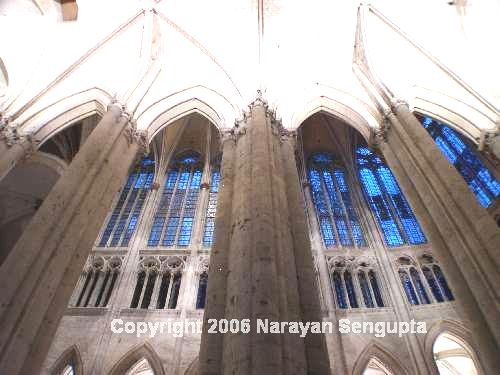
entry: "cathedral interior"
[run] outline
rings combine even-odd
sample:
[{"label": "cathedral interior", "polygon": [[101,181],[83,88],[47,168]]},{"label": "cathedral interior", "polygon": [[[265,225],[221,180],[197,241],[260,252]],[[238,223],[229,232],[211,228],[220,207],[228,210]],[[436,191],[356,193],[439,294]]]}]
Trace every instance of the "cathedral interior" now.
[{"label": "cathedral interior", "polygon": [[[209,2],[190,0],[2,0],[0,8],[0,375],[330,375],[500,375],[500,73],[498,0],[390,0],[354,1],[216,0]],[[330,322],[335,330],[301,335],[288,332],[258,333],[255,323],[259,318],[282,322]],[[203,329],[178,335],[128,332],[142,322],[152,325],[164,323],[203,322]],[[366,332],[381,323],[418,322],[426,326],[425,332]],[[218,321],[219,332],[209,333],[210,320]],[[338,329],[347,321],[354,327],[346,333]],[[112,329],[117,322],[126,323],[119,334]],[[245,318],[251,322],[247,332],[242,332]]]}]

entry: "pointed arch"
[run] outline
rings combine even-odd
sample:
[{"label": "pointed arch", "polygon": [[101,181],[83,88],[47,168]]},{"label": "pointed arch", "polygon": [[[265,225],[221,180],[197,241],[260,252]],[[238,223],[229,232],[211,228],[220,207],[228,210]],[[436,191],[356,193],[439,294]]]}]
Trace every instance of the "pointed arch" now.
[{"label": "pointed arch", "polygon": [[373,358],[379,362],[393,374],[396,375],[409,375],[410,373],[387,349],[380,344],[376,342],[372,341],[361,353],[355,363],[352,374],[355,375],[363,375],[363,374],[369,363]]},{"label": "pointed arch", "polygon": [[[479,104],[475,106],[470,103],[433,90],[420,87],[415,87],[413,91],[412,107],[415,112],[428,116],[445,123],[469,139],[473,143],[478,144],[484,136],[483,133],[488,132],[496,132],[497,126],[495,122],[498,115]],[[481,123],[481,127],[477,126]]]},{"label": "pointed arch", "polygon": [[162,129],[175,121],[192,113],[197,113],[208,119],[220,131],[223,129],[231,127],[234,119],[239,117],[240,111],[239,107],[237,106],[215,90],[203,86],[194,86],[175,92],[158,100],[147,107],[143,111],[137,115],[137,120],[138,128],[147,131],[149,142]]},{"label": "pointed arch", "polygon": [[439,337],[444,334],[448,334],[456,338],[460,345],[464,347],[470,356],[479,372],[483,375],[485,373],[478,358],[475,350],[472,344],[473,342],[472,333],[466,325],[458,321],[449,319],[445,319],[434,323],[428,331],[425,338],[424,345],[424,351],[426,359],[437,375],[439,372],[434,357],[434,344]]},{"label": "pointed arch", "polygon": [[36,144],[40,145],[53,136],[76,122],[88,117],[96,114],[102,116],[106,110],[107,106],[111,100],[111,95],[105,91],[99,88],[91,88],[65,97],[45,107],[25,118],[21,122],[22,130],[33,134],[33,138]]},{"label": "pointed arch", "polygon": [[340,119],[344,122],[360,132],[368,144],[370,142],[372,130],[379,128],[379,122],[381,122],[380,114],[375,110],[370,110],[369,106],[358,98],[354,97],[349,94],[342,91],[329,88],[328,95],[324,93],[311,98],[308,102],[303,105],[298,105],[299,109],[291,115],[290,124],[291,130],[298,129],[303,122],[311,116],[319,112],[323,112]]},{"label": "pointed arch", "polygon": [[126,373],[135,363],[142,359],[146,359],[153,370],[155,375],[166,375],[164,370],[160,359],[152,347],[150,343],[146,342],[145,343],[138,345],[130,350],[122,356],[109,372],[110,375],[122,375]]},{"label": "pointed arch", "polygon": [[74,375],[84,375],[83,368],[83,364],[80,353],[77,346],[73,345],[64,351],[55,362],[55,363],[52,367],[49,372],[52,375],[61,375],[66,366],[71,365],[74,371]]}]

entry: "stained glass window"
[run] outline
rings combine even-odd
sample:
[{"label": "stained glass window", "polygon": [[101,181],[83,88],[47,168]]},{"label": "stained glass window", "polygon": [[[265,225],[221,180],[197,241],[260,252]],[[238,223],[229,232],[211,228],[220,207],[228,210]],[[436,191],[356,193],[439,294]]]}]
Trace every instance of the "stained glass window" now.
[{"label": "stained glass window", "polygon": [[500,195],[500,183],[486,167],[473,150],[467,141],[457,132],[448,126],[429,117],[418,116],[422,124],[434,140],[437,145],[451,164],[458,170],[479,202],[484,207],[489,207]]},{"label": "stained glass window", "polygon": [[206,299],[206,295],[208,279],[208,275],[205,271],[200,275],[199,282],[197,296],[196,305],[196,309],[204,309],[205,307]]},{"label": "stained glass window", "polygon": [[419,304],[418,299],[416,294],[412,283],[409,277],[407,272],[403,270],[399,270],[399,275],[408,300],[411,305],[417,305]]},{"label": "stained glass window", "polygon": [[338,306],[342,309],[346,309],[348,307],[347,304],[343,285],[342,278],[339,272],[338,271],[334,271],[332,275],[333,283],[334,288]]},{"label": "stained glass window", "polygon": [[400,246],[406,243],[415,245],[425,243],[426,239],[409,205],[392,173],[379,157],[366,147],[359,147],[356,151],[356,162],[358,166],[359,177],[369,204],[376,218],[383,233],[384,239],[388,246]]},{"label": "stained glass window", "polygon": [[433,265],[433,270],[439,284],[443,292],[443,293],[447,300],[452,301],[454,300],[454,297],[449,287],[445,277],[441,269],[438,265]]},{"label": "stained glass window", "polygon": [[364,271],[359,271],[358,273],[358,277],[361,290],[363,297],[364,302],[366,307],[371,308],[375,307],[374,306],[374,305],[366,275]]},{"label": "stained glass window", "polygon": [[198,201],[202,175],[201,163],[199,161],[199,155],[195,154],[189,154],[181,157],[176,160],[168,171],[159,204],[156,211],[148,240],[148,246],[155,247],[160,245],[164,247],[185,247],[189,245],[191,238]]},{"label": "stained glass window", "polygon": [[205,219],[205,223],[203,239],[203,246],[208,247],[212,246],[214,235],[217,200],[220,178],[220,172],[218,168],[215,168],[212,172],[211,179],[209,196]]},{"label": "stained glass window", "polygon": [[321,232],[324,243],[327,248],[339,244],[343,246],[355,246],[362,247],[366,246],[358,216],[353,206],[350,194],[343,169],[335,164],[330,155],[322,153],[312,155],[309,161],[308,176],[311,189],[312,200],[315,206]]},{"label": "stained glass window", "polygon": [[142,209],[154,178],[155,161],[149,157],[145,157],[129,175],[112,212],[107,222],[98,244],[99,247],[111,247],[128,246],[137,226]]},{"label": "stained glass window", "polygon": [[434,275],[431,270],[427,267],[422,267],[422,271],[433,294],[437,302],[442,302],[444,301],[443,296],[434,276]]},{"label": "stained glass window", "polygon": [[420,303],[423,304],[429,304],[430,302],[427,293],[419,275],[418,271],[414,268],[412,267],[410,270],[410,274],[414,284],[418,293]]},{"label": "stained glass window", "polygon": [[358,308],[358,304],[354,287],[354,285],[351,273],[349,271],[345,271],[344,274],[344,279],[348,296],[351,308]]},{"label": "stained glass window", "polygon": [[378,307],[384,307],[382,296],[375,273],[374,271],[370,270],[368,276],[369,274],[370,284],[371,284],[375,299]]}]

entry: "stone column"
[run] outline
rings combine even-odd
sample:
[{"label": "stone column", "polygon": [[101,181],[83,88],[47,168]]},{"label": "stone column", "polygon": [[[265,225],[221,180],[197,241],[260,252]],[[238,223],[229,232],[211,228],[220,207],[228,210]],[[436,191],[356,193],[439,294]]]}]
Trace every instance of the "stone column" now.
[{"label": "stone column", "polygon": [[433,250],[443,267],[456,297],[456,303],[462,316],[467,319],[474,336],[477,353],[487,373],[500,373],[500,365],[496,350],[499,337],[498,294],[499,277],[498,272],[498,256],[494,255],[500,247],[500,232],[491,217],[479,204],[463,179],[455,169],[446,159],[427,132],[403,102],[394,102],[393,111],[386,114],[390,128],[386,125],[378,135],[380,147],[389,166],[395,175],[411,205],[432,245]]},{"label": "stone column", "polygon": [[27,135],[19,135],[16,129],[7,126],[2,130],[0,130],[0,181],[9,173],[19,160],[30,154],[34,150],[31,137]]},{"label": "stone column", "polygon": [[[249,112],[237,130],[236,153],[237,157],[231,173],[234,177],[232,191],[230,220],[224,217],[229,208],[218,212],[215,242],[212,253],[222,250],[226,253],[223,260],[212,256],[209,275],[207,307],[205,311],[205,329],[202,339],[200,359],[200,374],[329,374],[330,370],[325,340],[322,334],[308,334],[305,339],[295,334],[257,333],[257,319],[273,321],[321,321],[319,301],[305,223],[304,208],[296,194],[300,189],[295,165],[295,179],[289,175],[291,166],[284,158],[280,136],[280,129],[263,100],[259,97],[250,107]],[[250,332],[219,335],[207,334],[206,320],[210,318],[250,319]],[[301,217],[303,226],[297,234],[292,231],[301,224],[295,216]],[[211,358],[206,355],[212,346],[216,346]],[[217,297],[221,299],[215,301],[214,288],[219,290]],[[226,171],[223,163],[222,168],[223,183]]]},{"label": "stone column", "polygon": [[207,320],[210,318],[215,319],[221,319],[225,317],[226,281],[228,266],[229,243],[231,230],[231,221],[233,197],[234,165],[235,155],[235,136],[231,133],[225,133],[222,138],[222,150],[221,175],[219,186],[215,232],[210,258],[209,279],[206,296],[206,304],[204,314],[203,334],[201,338],[201,344],[199,357],[200,369],[199,373],[206,375],[220,375],[222,371],[222,344],[223,336],[219,334],[207,334],[208,326]]},{"label": "stone column", "polygon": [[39,373],[59,321],[65,310],[72,291],[114,197],[123,185],[130,167],[136,159],[139,148],[139,143],[122,108],[112,104],[73,161],[55,185],[0,269],[0,373],[16,375]]},{"label": "stone column", "polygon": [[[312,256],[310,239],[308,233],[308,226],[306,221],[304,196],[300,187],[300,181],[295,154],[296,138],[291,135],[284,135],[281,150],[283,160],[290,227],[292,235],[300,302],[302,321],[322,321],[321,308],[317,294],[318,288]],[[311,334],[306,336],[305,340],[308,374],[326,374],[330,372],[330,366],[328,358],[326,343],[324,335]],[[329,309],[332,302],[330,293],[327,297]],[[337,359],[342,362],[340,358]]]}]

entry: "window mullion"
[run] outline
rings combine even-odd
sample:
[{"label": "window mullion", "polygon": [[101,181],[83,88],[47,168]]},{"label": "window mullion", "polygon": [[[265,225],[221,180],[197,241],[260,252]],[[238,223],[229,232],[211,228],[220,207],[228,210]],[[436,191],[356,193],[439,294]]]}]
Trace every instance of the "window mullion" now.
[{"label": "window mullion", "polygon": [[340,240],[340,237],[338,232],[337,225],[331,204],[330,198],[324,179],[323,173],[325,169],[322,165],[320,169],[320,182],[324,198],[325,199],[333,230],[336,240],[336,244],[339,248],[343,246]]},{"label": "window mullion", "polygon": [[[178,185],[181,178],[182,172],[185,168],[179,168],[174,186],[172,190],[172,195],[169,202],[168,207],[165,218],[165,222],[161,232],[158,244],[159,246],[163,246],[162,244],[168,227],[168,223],[169,221],[172,208],[172,206],[174,203],[176,194],[177,194]],[[167,174],[167,180],[168,178],[168,172]]]},{"label": "window mullion", "polygon": [[106,243],[105,247],[111,246],[110,245],[112,240],[117,229],[120,219],[122,216],[126,206],[134,188],[134,186],[137,180],[140,176],[140,172],[133,172],[131,173],[136,173],[136,177],[133,180],[129,190],[125,199],[122,205],[118,214],[117,219],[115,223],[112,231]]},{"label": "window mullion", "polygon": [[374,167],[376,168],[371,168],[376,180],[381,188],[381,191],[389,209],[392,215],[400,233],[403,239],[404,243],[410,244],[409,239],[405,230],[400,221],[400,217],[395,207],[394,208],[394,203],[390,195],[387,191],[385,184],[381,179],[378,173],[378,166]]},{"label": "window mullion", "polygon": [[333,169],[332,172],[332,180],[334,185],[334,189],[336,194],[338,198],[344,214],[344,220],[346,224],[351,241],[353,243],[354,247],[358,248],[357,244],[355,240],[351,226],[351,222],[342,196],[335,173],[335,169]]}]

